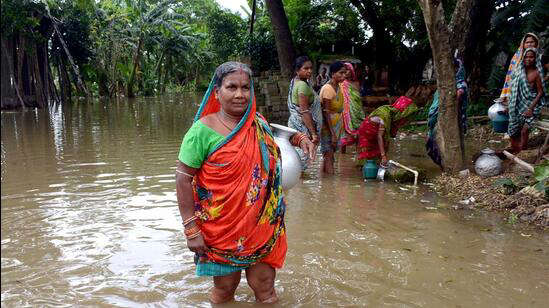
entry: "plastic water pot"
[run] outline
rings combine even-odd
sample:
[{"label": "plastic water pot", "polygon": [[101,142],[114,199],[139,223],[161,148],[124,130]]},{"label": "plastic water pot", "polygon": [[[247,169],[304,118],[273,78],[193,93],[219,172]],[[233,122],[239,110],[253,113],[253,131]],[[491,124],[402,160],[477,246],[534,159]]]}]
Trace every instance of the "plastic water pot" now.
[{"label": "plastic water pot", "polygon": [[375,161],[373,160],[367,160],[364,165],[362,170],[363,172],[363,177],[366,179],[376,179],[378,170],[378,167]]}]

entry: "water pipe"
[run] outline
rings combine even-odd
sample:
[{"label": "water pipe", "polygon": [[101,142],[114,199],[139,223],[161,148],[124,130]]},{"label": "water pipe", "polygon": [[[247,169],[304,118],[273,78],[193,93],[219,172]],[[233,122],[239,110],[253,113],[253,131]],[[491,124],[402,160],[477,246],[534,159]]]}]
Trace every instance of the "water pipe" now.
[{"label": "water pipe", "polygon": [[401,164],[395,161],[389,159],[388,164],[392,164],[399,167],[411,172],[414,174],[414,186],[417,186],[417,182],[419,174],[419,172]]}]

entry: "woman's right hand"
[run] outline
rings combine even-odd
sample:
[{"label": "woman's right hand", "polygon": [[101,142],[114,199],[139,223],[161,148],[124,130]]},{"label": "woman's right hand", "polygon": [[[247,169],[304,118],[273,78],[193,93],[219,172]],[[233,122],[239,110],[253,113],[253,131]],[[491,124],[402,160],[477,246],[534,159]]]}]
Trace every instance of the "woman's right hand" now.
[{"label": "woman's right hand", "polygon": [[205,255],[208,250],[207,246],[205,244],[202,234],[201,234],[196,237],[192,239],[187,239],[187,245],[190,250],[196,253],[200,256]]},{"label": "woman's right hand", "polygon": [[381,156],[381,161],[380,165],[384,168],[386,168],[388,163],[388,159],[386,155],[385,154]]}]

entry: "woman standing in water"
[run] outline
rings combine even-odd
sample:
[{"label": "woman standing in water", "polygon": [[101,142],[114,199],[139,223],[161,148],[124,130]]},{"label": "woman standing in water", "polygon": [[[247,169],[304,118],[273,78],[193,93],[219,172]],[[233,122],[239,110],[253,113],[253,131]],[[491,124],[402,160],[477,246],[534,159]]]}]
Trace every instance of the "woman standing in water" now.
[{"label": "woman standing in water", "polygon": [[365,116],[362,104],[362,99],[359,92],[358,83],[353,67],[350,63],[345,63],[346,68],[347,68],[345,80],[341,83],[338,95],[338,99],[342,99],[344,108],[342,114],[344,131],[341,143],[342,148],[348,145],[355,144],[358,140],[358,129],[360,125],[365,118]]},{"label": "woman standing in water", "polygon": [[[320,140],[319,137],[322,124],[321,104],[318,97],[308,82],[312,72],[312,63],[307,56],[301,56],[296,59],[294,67],[295,76],[290,83],[287,103],[290,114],[288,121],[288,126],[307,135],[312,140],[313,144],[318,145]],[[302,168],[304,171],[307,167],[309,158],[298,147],[297,151],[300,156]]]},{"label": "woman standing in water", "polygon": [[342,127],[341,114],[343,111],[343,101],[337,99],[337,89],[339,88],[339,84],[345,79],[346,68],[343,62],[337,61],[330,65],[330,81],[322,87],[319,94],[322,103],[323,125],[321,136],[321,151],[323,155],[323,165],[322,169],[326,174],[334,174],[334,154],[338,147],[339,139],[342,134]]},{"label": "woman standing in water", "polygon": [[[251,70],[244,64],[236,62],[227,62],[217,68],[192,125],[182,141],[176,173],[177,196],[179,208],[189,249],[195,253],[196,272],[198,276],[212,276],[214,285],[209,298],[214,303],[222,303],[232,300],[241,278],[241,271],[245,270],[248,284],[254,292],[257,301],[263,303],[275,303],[278,298],[274,288],[276,269],[281,268],[284,263],[287,247],[284,219],[285,205],[281,184],[281,167],[280,152],[267,122],[257,113],[251,78]],[[304,133],[295,133],[290,141],[314,158],[316,148]]]}]

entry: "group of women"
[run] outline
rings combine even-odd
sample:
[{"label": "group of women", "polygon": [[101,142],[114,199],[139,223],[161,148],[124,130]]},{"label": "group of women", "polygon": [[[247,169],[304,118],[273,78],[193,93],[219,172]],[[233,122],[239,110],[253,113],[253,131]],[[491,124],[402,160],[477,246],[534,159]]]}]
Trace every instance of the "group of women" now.
[{"label": "group of women", "polygon": [[[185,135],[180,150],[176,171],[177,199],[188,248],[195,253],[196,273],[200,276],[212,276],[214,285],[209,298],[214,304],[232,300],[243,270],[258,302],[273,303],[278,299],[274,286],[276,269],[283,266],[287,248],[284,218],[286,205],[281,185],[281,167],[280,152],[267,121],[257,112],[250,69],[243,63],[227,62],[217,68],[192,125]],[[323,170],[327,173],[334,173],[334,153],[342,146],[357,144],[358,159],[379,159],[386,165],[389,141],[418,109],[409,97],[400,97],[393,104],[381,106],[365,116],[357,82],[352,65],[337,61],[332,64],[328,74],[330,78],[317,94],[309,84],[313,63],[306,57],[299,57],[295,64],[295,77],[291,80],[288,98],[289,118],[288,125],[298,131],[291,137],[291,143],[300,150],[303,169],[315,158],[318,145],[323,155]],[[508,98],[511,121],[509,132],[512,138],[524,138],[523,132],[530,128],[531,118],[543,103],[540,76],[544,75],[540,69],[537,50],[529,45],[531,36],[538,44],[536,36],[526,35],[512,64],[520,69],[513,68],[502,95]],[[440,156],[436,142],[436,123],[438,119],[438,93],[429,111],[429,131],[427,150],[434,161],[440,164]],[[462,124],[461,129],[465,130],[467,88],[463,63],[456,58],[456,83]]]},{"label": "group of women", "polygon": [[[392,105],[381,106],[366,117],[362,105],[362,101],[359,84],[352,64],[338,61],[331,64],[329,70],[329,81],[324,84],[317,95],[308,82],[312,72],[312,62],[304,56],[297,59],[295,65],[295,75],[290,84],[290,89],[288,97],[288,107],[290,111],[288,126],[308,135],[315,145],[320,145],[320,150],[323,156],[322,169],[326,174],[334,174],[334,154],[338,149],[356,143],[360,162],[366,159],[380,158],[383,165],[387,163],[387,150],[390,138],[395,136],[398,129],[404,125],[417,110],[417,106],[408,97],[401,97]],[[301,154],[303,170],[307,167],[308,158]]]}]

